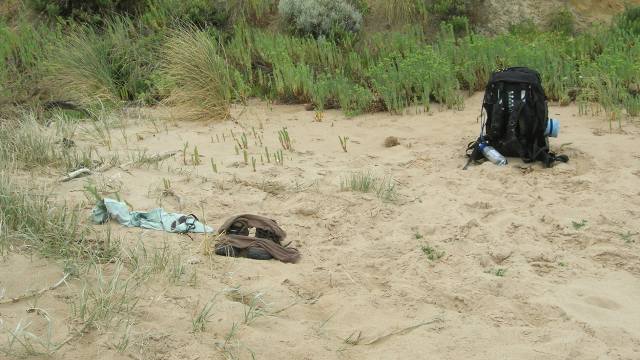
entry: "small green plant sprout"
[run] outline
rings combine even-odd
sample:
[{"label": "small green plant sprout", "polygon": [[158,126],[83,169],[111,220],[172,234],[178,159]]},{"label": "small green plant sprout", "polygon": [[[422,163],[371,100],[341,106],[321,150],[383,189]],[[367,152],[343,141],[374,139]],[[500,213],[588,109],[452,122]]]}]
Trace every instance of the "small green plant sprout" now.
[{"label": "small green plant sprout", "polygon": [[581,222],[572,221],[572,225],[575,230],[578,230],[586,226],[587,224],[587,220],[582,219],[584,220],[579,221]]},{"label": "small green plant sprout", "polygon": [[505,268],[491,268],[493,269],[489,269],[485,270],[485,273],[494,275],[499,277],[503,277],[506,275],[507,269]]},{"label": "small green plant sprout", "polygon": [[197,145],[196,147],[195,145],[194,150],[192,157],[192,162],[194,166],[200,165],[201,164],[199,151],[198,150]]},{"label": "small green plant sprout", "polygon": [[293,150],[290,136],[286,127],[284,127],[278,132],[280,144],[284,150],[287,150],[291,151]]},{"label": "small green plant sprout", "polygon": [[277,165],[283,166],[284,157],[283,154],[282,150],[279,150],[274,153],[274,160]]},{"label": "small green plant sprout", "polygon": [[258,136],[254,126],[252,126],[252,132],[255,140],[256,138],[257,140]]},{"label": "small green plant sprout", "polygon": [[436,249],[428,245],[423,245],[421,248],[422,251],[427,257],[430,261],[434,261],[438,260],[444,256],[446,252],[442,251],[439,251]]},{"label": "small green plant sprout", "polygon": [[558,265],[562,267],[566,267],[567,265],[567,263],[563,261],[559,261],[561,262],[558,262]]},{"label": "small green plant sprout", "polygon": [[340,143],[341,147],[345,153],[346,151],[347,153],[347,144],[349,140],[349,137],[343,136],[338,136]]},{"label": "small green plant sprout", "polygon": [[347,344],[352,345],[358,345],[361,339],[362,331],[356,330],[355,330],[343,341]]},{"label": "small green plant sprout", "polygon": [[417,238],[418,240],[423,238],[424,237],[421,233],[420,234],[417,230],[414,235],[416,240]]},{"label": "small green plant sprout", "polygon": [[249,301],[243,301],[246,306],[244,309],[244,324],[250,324],[258,318],[265,315],[265,311],[264,309],[265,305],[262,293],[255,293],[251,295]]},{"label": "small green plant sprout", "polygon": [[382,178],[377,177],[369,171],[359,171],[340,178],[340,187],[341,191],[347,191],[347,190],[366,193],[375,193],[377,197],[384,201],[392,201],[397,198],[396,181],[392,178],[387,176]]},{"label": "small green plant sprout", "polygon": [[247,137],[245,133],[243,133],[241,137],[241,141],[242,145],[245,149],[248,149],[248,141]]},{"label": "small green plant sprout", "polygon": [[201,309],[195,312],[192,319],[192,331],[193,333],[205,331],[206,325],[209,322],[212,315],[211,312],[213,308],[213,303],[214,302],[210,301]]},{"label": "small green plant sprout", "polygon": [[265,151],[267,162],[270,163],[271,161],[270,153],[269,152],[268,147],[265,146]]},{"label": "small green plant sprout", "polygon": [[253,172],[256,172],[256,161],[255,157],[253,157],[251,158],[252,168]]},{"label": "small green plant sprout", "polygon": [[243,157],[245,165],[248,165],[249,161],[248,163],[248,153],[246,149],[243,149]]},{"label": "small green plant sprout", "polygon": [[240,149],[248,149],[248,141],[247,137],[245,133],[241,133],[243,134],[240,137],[240,139],[238,139],[234,137],[234,139]]},{"label": "small green plant sprout", "polygon": [[183,146],[182,152],[183,156],[183,164],[186,165],[187,165],[187,151],[190,143],[186,142],[185,143]]},{"label": "small green plant sprout", "polygon": [[211,167],[214,173],[218,173],[218,170],[217,165],[214,159],[212,158],[210,159]]},{"label": "small green plant sprout", "polygon": [[633,237],[640,235],[640,233],[636,232],[637,233],[633,233],[630,231],[625,232],[627,233],[618,233],[618,234],[620,237],[626,244],[630,244],[635,242],[635,240]]},{"label": "small green plant sprout", "polygon": [[169,179],[165,178],[162,179],[163,183],[162,196],[170,196],[174,195],[174,191],[172,189],[171,182]]}]

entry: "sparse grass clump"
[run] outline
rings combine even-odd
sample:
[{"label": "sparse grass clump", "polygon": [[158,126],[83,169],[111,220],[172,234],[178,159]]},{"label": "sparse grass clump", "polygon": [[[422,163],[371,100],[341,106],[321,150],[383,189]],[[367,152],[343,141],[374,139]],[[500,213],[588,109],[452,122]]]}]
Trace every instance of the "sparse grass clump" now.
[{"label": "sparse grass clump", "polygon": [[438,260],[444,256],[445,252],[444,251],[440,251],[431,246],[427,245],[423,245],[421,248],[422,251],[427,257],[430,261],[434,261]]},{"label": "sparse grass clump", "polygon": [[122,263],[117,262],[111,276],[105,276],[103,270],[100,266],[96,266],[94,270],[95,274],[95,281],[85,282],[79,296],[72,305],[72,309],[76,317],[83,325],[84,329],[96,328],[101,329],[106,329],[114,326],[118,326],[123,320],[125,322],[137,305],[138,299],[135,293],[137,285],[133,278],[124,276],[123,271],[124,267]]},{"label": "sparse grass clump", "polygon": [[354,172],[347,176],[341,178],[340,183],[340,187],[341,191],[351,191],[367,193],[375,193],[377,197],[384,201],[394,201],[397,197],[396,181],[392,178],[387,176],[382,178],[376,176],[372,173],[367,171],[361,171],[359,172]]},{"label": "sparse grass clump", "polygon": [[47,189],[33,184],[25,185],[19,185],[8,173],[4,172],[0,174],[0,223],[3,227],[0,231],[0,248],[9,249],[15,247],[20,248],[24,246],[36,248],[45,257],[74,259],[90,249],[90,245],[86,250],[82,249],[82,241],[88,239],[89,231],[82,223],[80,209],[68,205],[55,203],[52,197]]},{"label": "sparse grass clump", "polygon": [[192,319],[192,331],[193,333],[205,331],[206,325],[210,320],[211,316],[213,316],[212,312],[214,303],[210,301],[210,302],[206,303],[202,308],[196,311]]}]

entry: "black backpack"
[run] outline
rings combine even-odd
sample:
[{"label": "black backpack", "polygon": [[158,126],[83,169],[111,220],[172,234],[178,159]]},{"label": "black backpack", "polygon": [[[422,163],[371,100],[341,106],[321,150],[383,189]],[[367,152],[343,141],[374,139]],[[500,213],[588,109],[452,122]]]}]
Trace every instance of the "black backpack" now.
[{"label": "black backpack", "polygon": [[484,158],[478,145],[483,142],[492,146],[505,157],[519,157],[526,163],[538,161],[542,161],[545,167],[551,167],[555,161],[569,161],[565,155],[556,155],[549,151],[548,139],[545,134],[548,118],[547,99],[543,89],[540,75],[537,71],[523,67],[514,67],[493,73],[486,87],[483,103],[483,107],[486,112],[486,116],[483,120],[480,137],[468,147],[469,162]]}]

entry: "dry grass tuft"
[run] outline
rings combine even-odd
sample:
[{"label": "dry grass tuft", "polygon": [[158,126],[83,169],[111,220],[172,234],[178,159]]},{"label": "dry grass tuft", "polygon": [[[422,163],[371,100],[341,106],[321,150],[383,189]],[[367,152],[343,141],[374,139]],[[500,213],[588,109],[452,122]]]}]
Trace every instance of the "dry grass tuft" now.
[{"label": "dry grass tuft", "polygon": [[219,120],[226,119],[229,115],[229,109],[232,97],[232,82],[230,78],[228,66],[223,56],[223,50],[217,39],[207,32],[189,27],[185,27],[174,31],[169,37],[164,50],[165,63],[162,70],[173,87],[168,102],[175,107],[178,118],[192,120]]}]

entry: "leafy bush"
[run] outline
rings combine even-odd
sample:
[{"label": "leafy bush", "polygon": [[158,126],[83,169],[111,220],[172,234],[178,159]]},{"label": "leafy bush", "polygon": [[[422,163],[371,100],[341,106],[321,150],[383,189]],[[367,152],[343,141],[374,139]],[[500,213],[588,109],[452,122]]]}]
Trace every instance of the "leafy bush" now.
[{"label": "leafy bush", "polygon": [[616,26],[621,29],[631,34],[640,35],[640,6],[626,8],[622,14],[617,17],[616,22]]},{"label": "leafy bush", "polygon": [[74,18],[91,22],[100,22],[102,16],[116,14],[132,14],[140,12],[146,6],[147,0],[26,0],[26,4],[35,11],[53,17],[61,16],[67,18]]},{"label": "leafy bush", "polygon": [[363,21],[362,16],[352,5],[343,0],[281,0],[278,6],[279,12],[284,21],[294,32],[304,35],[311,35],[317,37],[321,36],[340,35],[346,33],[354,33],[359,31]]}]

